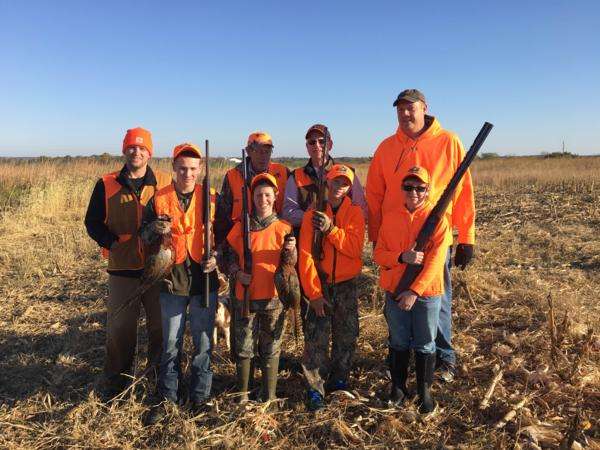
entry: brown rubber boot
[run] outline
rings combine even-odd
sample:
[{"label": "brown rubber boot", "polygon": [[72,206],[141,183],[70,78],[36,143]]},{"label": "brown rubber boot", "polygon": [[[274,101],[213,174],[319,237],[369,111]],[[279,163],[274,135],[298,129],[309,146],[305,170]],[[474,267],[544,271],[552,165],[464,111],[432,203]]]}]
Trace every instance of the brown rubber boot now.
[{"label": "brown rubber boot", "polygon": [[[274,357],[270,358],[265,358],[262,365],[262,401],[272,401],[277,399],[276,394],[276,390],[278,377],[279,359],[278,357]],[[276,407],[276,401],[272,405]]]}]

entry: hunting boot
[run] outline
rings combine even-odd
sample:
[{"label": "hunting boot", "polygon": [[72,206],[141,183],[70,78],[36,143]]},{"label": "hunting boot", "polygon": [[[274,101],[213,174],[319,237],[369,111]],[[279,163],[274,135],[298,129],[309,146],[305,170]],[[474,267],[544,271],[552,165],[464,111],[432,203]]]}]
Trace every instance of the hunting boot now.
[{"label": "hunting boot", "polygon": [[406,384],[410,359],[410,350],[400,351],[390,349],[390,356],[389,360],[390,364],[390,371],[392,383],[391,387],[390,402],[394,407],[401,407],[404,402],[411,397],[408,391]]},{"label": "hunting boot", "polygon": [[[278,357],[273,357],[269,358],[265,358],[261,367],[262,373],[262,401],[272,401],[276,400],[276,389],[278,377],[279,359]],[[277,403],[273,402],[272,406],[277,409]]]},{"label": "hunting boot", "polygon": [[435,367],[436,355],[435,353],[429,354],[415,352],[416,362],[415,361],[417,383],[419,412],[423,414],[429,413],[435,409],[435,402],[431,397],[430,390],[433,380],[433,376]]},{"label": "hunting boot", "polygon": [[242,404],[247,403],[249,399],[248,394],[249,380],[250,376],[251,362],[251,358],[238,358],[236,366],[237,376],[237,382],[238,390],[240,394],[239,403]]}]

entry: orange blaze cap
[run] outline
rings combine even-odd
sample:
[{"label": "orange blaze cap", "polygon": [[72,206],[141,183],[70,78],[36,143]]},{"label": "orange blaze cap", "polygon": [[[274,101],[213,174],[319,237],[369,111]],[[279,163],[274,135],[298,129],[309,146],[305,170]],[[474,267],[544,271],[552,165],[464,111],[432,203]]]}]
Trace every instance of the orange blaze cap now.
[{"label": "orange blaze cap", "polygon": [[250,187],[252,191],[253,191],[255,187],[259,182],[264,181],[268,182],[271,186],[272,185],[277,194],[278,190],[277,182],[274,176],[269,173],[265,172],[257,175],[252,179]]},{"label": "orange blaze cap", "polygon": [[415,167],[410,168],[404,177],[402,181],[412,177],[421,180],[423,183],[428,184],[430,183],[430,176],[428,172],[425,168],[417,166],[413,166]]},{"label": "orange blaze cap", "polygon": [[182,152],[186,151],[191,152],[197,155],[199,157],[197,158],[202,158],[202,154],[200,148],[196,145],[192,143],[184,143],[177,145],[173,150],[173,160],[175,160]]},{"label": "orange blaze cap", "polygon": [[340,164],[334,164],[331,168],[327,174],[327,179],[332,180],[338,177],[345,177],[350,183],[352,185],[354,178],[354,172],[347,166]]},{"label": "orange blaze cap", "polygon": [[265,132],[261,131],[257,131],[250,134],[248,138],[247,147],[254,143],[261,145],[268,145],[273,147],[272,139],[271,135]]},{"label": "orange blaze cap", "polygon": [[147,130],[140,127],[136,127],[138,128],[128,129],[124,138],[123,143],[122,152],[124,153],[127,148],[137,146],[143,147],[147,149],[151,157],[153,153],[153,146],[151,133]]}]

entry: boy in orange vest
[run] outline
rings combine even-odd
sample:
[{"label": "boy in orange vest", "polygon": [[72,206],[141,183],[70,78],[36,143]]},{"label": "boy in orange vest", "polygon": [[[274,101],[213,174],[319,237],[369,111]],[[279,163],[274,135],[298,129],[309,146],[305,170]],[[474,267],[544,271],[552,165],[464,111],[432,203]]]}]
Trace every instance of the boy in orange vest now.
[{"label": "boy in orange vest", "polygon": [[[158,391],[161,400],[183,404],[180,382],[182,378],[180,360],[186,321],[188,317],[195,350],[192,357],[189,395],[192,403],[192,412],[196,414],[202,410],[210,396],[212,380],[211,361],[212,339],[215,316],[218,286],[215,255],[204,255],[204,204],[203,185],[196,184],[201,171],[201,151],[195,144],[185,143],[175,147],[173,151],[173,167],[176,181],[157,192],[144,211],[144,224],[149,227],[157,217],[170,217],[172,240],[175,251],[175,263],[169,275],[161,287],[160,298],[163,332],[163,350],[160,365]],[[146,426],[157,422],[165,416],[164,405],[158,404],[151,409],[145,420]],[[207,308],[202,308],[202,279],[206,272],[210,272],[209,281],[210,291]],[[216,193],[211,189],[210,221],[214,220]]]},{"label": "boy in orange vest", "polygon": [[[386,292],[385,316],[388,325],[390,353],[389,359],[392,382],[391,403],[399,407],[410,395],[406,386],[411,348],[415,353],[419,411],[423,413],[431,412],[435,405],[430,393],[436,359],[436,335],[440,312],[441,298],[444,293],[444,266],[450,238],[447,219],[444,217],[435,230],[424,252],[414,251],[415,239],[434,205],[428,201],[430,177],[426,169],[416,166],[408,170],[401,182],[402,190],[402,206],[384,216],[374,252],[374,260],[380,267],[380,285]],[[410,287],[396,295],[395,291],[408,264],[423,265],[422,270]]]},{"label": "boy in orange vest", "polygon": [[[294,265],[297,258],[295,240],[291,235],[292,227],[286,222],[280,219],[274,209],[278,191],[278,184],[274,176],[268,173],[261,173],[252,179],[250,186],[254,209],[250,217],[250,248],[252,255],[252,273],[244,273],[243,231],[241,222],[236,222],[227,237],[228,248],[224,249],[228,256],[226,263],[228,274],[235,279],[234,324],[237,379],[241,403],[248,401],[248,389],[255,342],[258,345],[262,375],[262,399],[266,401],[276,400],[276,387],[282,336],[284,328],[285,313],[282,302],[278,297],[274,281],[274,275],[279,264],[282,251],[292,252],[290,259]],[[249,318],[242,317],[244,287],[249,288],[250,308]]]},{"label": "boy in orange vest", "polygon": [[[305,323],[305,347],[302,366],[308,384],[307,403],[308,409],[313,411],[324,407],[325,382],[328,378],[330,390],[347,389],[348,377],[359,331],[357,295],[355,277],[360,273],[362,266],[361,256],[364,242],[365,220],[360,206],[354,205],[347,195],[354,181],[354,172],[347,166],[335,163],[327,173],[328,203],[325,212],[310,210],[304,215],[300,231],[299,274],[303,290],[310,304]],[[315,258],[312,248],[315,228],[322,233],[322,257]],[[329,339],[332,333],[332,351],[329,359]]]}]

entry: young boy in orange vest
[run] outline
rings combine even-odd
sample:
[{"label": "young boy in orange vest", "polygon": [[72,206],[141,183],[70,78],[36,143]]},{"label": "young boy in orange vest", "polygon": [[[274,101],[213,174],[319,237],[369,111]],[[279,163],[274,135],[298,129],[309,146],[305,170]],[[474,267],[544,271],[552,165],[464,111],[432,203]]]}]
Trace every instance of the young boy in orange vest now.
[{"label": "young boy in orange vest", "polygon": [[[252,255],[252,268],[251,273],[244,272],[243,228],[241,223],[237,221],[227,237],[228,248],[224,250],[228,256],[226,263],[228,273],[236,280],[234,325],[237,380],[241,403],[248,401],[248,390],[255,343],[258,345],[262,375],[262,399],[266,401],[276,400],[276,387],[282,336],[284,328],[285,313],[282,302],[278,297],[274,281],[275,272],[279,264],[282,251],[290,252],[293,265],[297,259],[295,241],[292,235],[292,227],[286,222],[280,219],[274,209],[278,191],[278,184],[274,176],[268,173],[261,173],[252,179],[250,186],[254,209],[250,216],[250,248]],[[245,319],[242,314],[244,289],[249,289],[250,313]]]},{"label": "young boy in orange vest", "polygon": [[[158,391],[161,400],[169,401],[175,404],[183,402],[180,383],[182,378],[180,362],[186,321],[188,317],[195,350],[192,357],[189,394],[192,404],[192,412],[197,413],[204,408],[210,396],[212,382],[211,355],[218,286],[215,255],[204,255],[204,204],[203,185],[196,184],[201,171],[201,151],[195,144],[185,143],[175,147],[173,151],[173,167],[176,181],[157,192],[144,211],[144,224],[149,227],[157,217],[170,217],[172,240],[175,251],[175,263],[169,275],[161,287],[160,298],[163,332],[163,350],[160,365]],[[151,409],[145,421],[147,425],[161,420],[165,414],[164,405],[158,404]],[[202,307],[202,280],[206,272],[210,272],[208,308]],[[216,193],[211,189],[210,221],[214,220]]]},{"label": "young boy in orange vest", "polygon": [[[328,379],[330,390],[347,389],[348,377],[359,331],[357,295],[355,277],[361,272],[365,225],[364,216],[360,206],[354,205],[347,194],[354,182],[354,172],[347,166],[334,164],[327,174],[328,201],[325,213],[310,209],[304,216],[300,231],[299,273],[302,286],[310,304],[305,323],[305,347],[302,366],[308,384],[307,403],[308,409],[313,411],[324,407],[325,383]],[[322,238],[322,255],[314,256],[312,247],[315,228],[320,231]],[[330,333],[332,337],[331,359],[329,357],[329,343]]]},{"label": "young boy in orange vest", "polygon": [[[391,403],[399,407],[410,395],[406,387],[411,348],[415,353],[415,361],[419,411],[426,414],[434,410],[435,403],[431,397],[430,392],[436,360],[436,337],[442,296],[444,292],[444,266],[449,242],[448,223],[445,216],[435,230],[424,252],[414,251],[415,239],[434,205],[428,201],[430,177],[426,169],[416,166],[408,170],[401,182],[403,204],[397,210],[384,215],[382,225],[379,231],[374,257],[375,262],[380,265],[380,285],[386,292],[385,316],[388,325],[390,353],[389,359],[392,382]],[[396,296],[395,292],[404,272],[409,264],[422,265],[422,270],[411,285]]]}]

